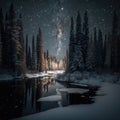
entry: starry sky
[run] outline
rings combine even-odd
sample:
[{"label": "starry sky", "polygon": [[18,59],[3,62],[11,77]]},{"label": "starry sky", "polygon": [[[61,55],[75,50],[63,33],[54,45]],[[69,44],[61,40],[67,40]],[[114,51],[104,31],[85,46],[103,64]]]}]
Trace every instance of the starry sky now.
[{"label": "starry sky", "polygon": [[5,14],[8,10],[11,3],[13,3],[15,8],[16,13],[17,15],[22,14],[23,25],[24,29],[24,37],[27,33],[29,37],[29,44],[31,44],[31,39],[33,34],[36,36],[38,32],[38,28],[40,27],[42,31],[43,35],[44,47],[45,50],[49,49],[50,54],[55,56],[59,59],[63,58],[65,55],[66,50],[68,47],[69,40],[70,22],[70,17],[73,16],[75,21],[77,15],[77,11],[79,10],[82,18],[85,10],[89,11],[88,12],[89,18],[89,27],[90,33],[93,33],[93,28],[96,27],[102,29],[103,32],[106,33],[111,31],[111,27],[113,11],[115,9],[120,12],[120,0],[0,0],[0,5],[3,9],[3,13]]}]

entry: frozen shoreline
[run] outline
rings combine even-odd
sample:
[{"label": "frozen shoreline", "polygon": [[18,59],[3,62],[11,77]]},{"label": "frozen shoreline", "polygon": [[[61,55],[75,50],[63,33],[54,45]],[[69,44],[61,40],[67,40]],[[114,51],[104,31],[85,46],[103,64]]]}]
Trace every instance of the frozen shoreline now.
[{"label": "frozen shoreline", "polygon": [[108,83],[103,83],[101,88],[98,92],[97,94],[98,94],[95,101],[97,101],[93,104],[85,105],[76,105],[65,107],[61,107],[50,110],[43,112],[27,116],[15,119],[18,120],[81,120],[79,119],[84,120],[116,120],[120,119],[120,110],[119,112],[120,104],[120,95],[119,93],[120,89],[120,85]]},{"label": "frozen shoreline", "polygon": [[77,71],[73,73],[68,74],[70,73],[63,75],[58,75],[56,79],[56,81],[63,82],[65,82],[77,84],[79,85],[79,84],[83,85],[96,86],[102,86],[100,85],[104,82],[113,83],[120,84],[120,75],[118,74],[112,74],[108,73],[98,74],[94,72],[84,72],[82,73],[78,71]]},{"label": "frozen shoreline", "polygon": [[64,73],[64,71],[62,70],[58,70],[56,71],[47,71],[45,74],[45,72],[31,73],[27,73],[23,76],[16,76],[13,74],[8,73],[4,73],[0,74],[0,81],[2,81],[7,80],[5,81],[10,80],[17,79],[30,78],[36,78],[49,76],[50,74],[54,74],[55,75]]}]

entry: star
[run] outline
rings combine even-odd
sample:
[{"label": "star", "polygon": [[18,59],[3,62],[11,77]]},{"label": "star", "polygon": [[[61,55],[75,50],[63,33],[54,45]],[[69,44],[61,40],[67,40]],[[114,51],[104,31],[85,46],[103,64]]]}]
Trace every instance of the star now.
[{"label": "star", "polygon": [[61,10],[63,11],[64,9],[62,6]]}]

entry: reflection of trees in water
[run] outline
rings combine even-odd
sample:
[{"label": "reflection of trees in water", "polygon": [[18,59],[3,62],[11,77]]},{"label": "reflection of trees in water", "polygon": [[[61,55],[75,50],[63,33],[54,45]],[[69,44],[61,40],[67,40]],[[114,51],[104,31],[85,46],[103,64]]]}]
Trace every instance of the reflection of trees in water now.
[{"label": "reflection of trees in water", "polygon": [[[47,79],[41,80],[41,78],[35,78],[37,79],[32,79],[26,80],[26,84],[25,87],[26,85],[26,90],[24,91],[26,91],[25,95],[26,93],[25,98],[25,104],[26,102],[25,107],[27,113],[28,108],[27,107],[31,108],[33,112],[40,112],[41,110],[41,103],[36,101],[38,100],[38,99],[42,97],[43,92],[45,92],[47,88],[47,92],[48,90],[48,80]],[[28,107],[27,104],[29,103],[30,103]]]},{"label": "reflection of trees in water", "polygon": [[36,97],[36,108],[37,112],[41,111],[41,103],[38,103],[37,100],[38,99],[41,97],[42,97],[42,83],[40,78],[38,78],[37,81],[38,81],[37,84]]},{"label": "reflection of trees in water", "polygon": [[8,119],[18,117],[22,115],[24,103],[24,91],[25,93],[24,89],[25,91],[24,81],[18,81],[20,82],[12,81],[9,81],[5,82],[1,82],[0,85],[0,119]]}]

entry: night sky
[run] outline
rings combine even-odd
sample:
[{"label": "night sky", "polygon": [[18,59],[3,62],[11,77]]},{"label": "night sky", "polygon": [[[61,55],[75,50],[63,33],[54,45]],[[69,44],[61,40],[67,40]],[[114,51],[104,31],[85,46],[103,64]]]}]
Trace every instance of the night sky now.
[{"label": "night sky", "polygon": [[70,24],[70,17],[73,16],[75,21],[77,13],[78,9],[79,10],[81,14],[81,18],[83,15],[85,10],[88,10],[89,19],[89,23],[90,33],[92,33],[94,27],[101,28],[104,33],[107,32],[111,31],[111,27],[113,10],[115,9],[118,11],[120,7],[120,0],[0,0],[0,5],[3,9],[4,14],[8,11],[10,4],[13,3],[17,14],[21,13],[22,15],[23,24],[24,28],[24,37],[27,33],[29,36],[29,43],[31,43],[31,38],[33,34],[36,36],[39,27],[40,27],[43,33],[44,49],[48,49],[49,50],[51,55],[57,56],[57,58],[62,58],[65,56],[65,52],[68,47],[69,38]]}]

